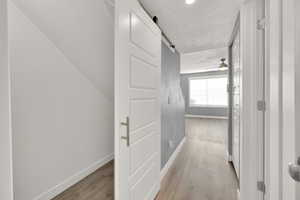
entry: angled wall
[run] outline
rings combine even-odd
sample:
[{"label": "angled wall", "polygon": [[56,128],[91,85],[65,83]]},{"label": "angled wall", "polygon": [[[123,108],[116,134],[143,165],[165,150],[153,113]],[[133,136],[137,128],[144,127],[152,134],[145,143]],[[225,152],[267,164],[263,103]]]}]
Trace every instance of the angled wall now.
[{"label": "angled wall", "polygon": [[113,8],[106,1],[72,1],[66,0],[56,1],[12,0],[9,4],[9,48],[12,83],[12,109],[14,178],[15,200],[33,200],[50,199],[59,192],[90,173],[112,158],[113,154],[113,27]]}]

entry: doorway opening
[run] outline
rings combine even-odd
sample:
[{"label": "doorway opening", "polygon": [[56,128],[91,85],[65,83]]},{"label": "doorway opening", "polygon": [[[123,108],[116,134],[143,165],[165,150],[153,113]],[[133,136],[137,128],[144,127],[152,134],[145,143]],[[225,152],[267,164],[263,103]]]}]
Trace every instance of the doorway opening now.
[{"label": "doorway opening", "polygon": [[[232,156],[233,143],[234,139],[231,134],[231,125],[237,123],[231,120],[232,97],[231,88],[232,79],[231,72],[232,67],[229,54],[230,48],[220,48],[194,53],[182,55],[183,68],[188,63],[192,63],[191,58],[196,57],[202,57],[209,54],[211,59],[215,60],[214,68],[208,69],[200,69],[191,73],[181,73],[181,79],[182,89],[185,97],[186,105],[185,115],[186,119],[186,137],[189,142],[187,145],[199,149],[196,151],[199,158],[194,161],[199,167],[198,171],[204,170],[204,174],[199,173],[198,180],[207,180],[207,176],[215,178],[205,182],[209,188],[218,188],[215,192],[196,194],[205,199],[205,195],[212,199],[216,199],[221,195],[225,199],[238,199],[239,181],[239,155]],[[236,148],[240,146],[236,138]],[[222,178],[216,177],[222,173]],[[239,153],[239,147],[235,151]],[[219,184],[215,185],[217,179]],[[200,186],[200,188],[205,188],[205,186]],[[238,47],[235,51],[239,52]],[[198,60],[199,65],[202,65]],[[201,182],[197,183],[201,185]]]}]

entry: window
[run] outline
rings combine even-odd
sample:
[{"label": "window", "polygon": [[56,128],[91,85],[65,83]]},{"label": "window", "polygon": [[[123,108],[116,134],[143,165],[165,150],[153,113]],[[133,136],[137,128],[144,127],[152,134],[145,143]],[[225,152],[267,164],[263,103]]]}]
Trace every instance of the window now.
[{"label": "window", "polygon": [[206,107],[204,106],[211,107],[225,107],[228,105],[227,86],[227,77],[222,77],[200,78],[194,78],[189,80],[190,94],[189,103],[191,107],[201,106]]}]

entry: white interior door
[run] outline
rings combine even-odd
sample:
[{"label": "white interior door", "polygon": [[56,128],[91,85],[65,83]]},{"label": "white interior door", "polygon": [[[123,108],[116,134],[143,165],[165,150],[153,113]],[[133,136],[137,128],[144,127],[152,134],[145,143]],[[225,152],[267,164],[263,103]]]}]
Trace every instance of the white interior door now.
[{"label": "white interior door", "polygon": [[115,30],[115,200],[153,200],[159,191],[160,185],[160,116],[160,85],[161,63],[161,33],[159,29],[141,7],[137,0],[116,0],[115,5],[115,19],[116,23]]},{"label": "white interior door", "polygon": [[299,21],[300,17],[300,0],[284,0],[282,5],[283,11],[283,84],[283,127],[283,161],[282,166],[283,184],[282,183],[283,190],[283,200],[300,200],[300,125],[300,25]]}]

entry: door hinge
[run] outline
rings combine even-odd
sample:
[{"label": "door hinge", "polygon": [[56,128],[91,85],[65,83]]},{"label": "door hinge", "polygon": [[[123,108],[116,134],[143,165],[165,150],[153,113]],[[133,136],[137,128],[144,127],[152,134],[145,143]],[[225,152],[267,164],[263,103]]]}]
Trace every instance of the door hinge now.
[{"label": "door hinge", "polygon": [[257,20],[257,29],[260,30],[265,30],[266,26],[266,18],[262,18],[262,19]]},{"label": "door hinge", "polygon": [[264,182],[265,181],[258,181],[257,183],[257,187],[258,191],[262,192],[263,193],[267,192],[266,191],[266,186]]},{"label": "door hinge", "polygon": [[257,102],[257,109],[260,111],[266,111],[266,105],[265,101],[261,100]]}]

